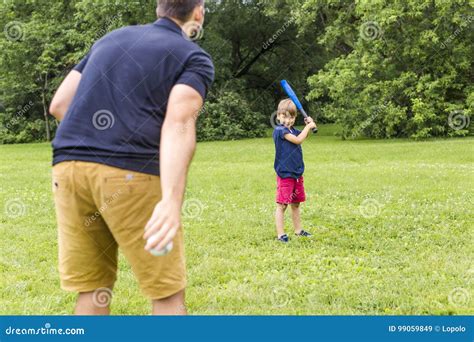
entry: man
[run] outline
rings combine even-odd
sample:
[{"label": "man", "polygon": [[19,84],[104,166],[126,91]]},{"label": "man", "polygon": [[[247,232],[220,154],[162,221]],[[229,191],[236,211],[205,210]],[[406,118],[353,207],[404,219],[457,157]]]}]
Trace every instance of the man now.
[{"label": "man", "polygon": [[[180,217],[188,168],[194,152],[196,138],[195,121],[214,77],[214,69],[210,56],[186,36],[181,28],[202,26],[204,19],[204,0],[159,0],[157,8],[158,19],[154,24],[127,27],[111,32],[94,44],[89,53],[64,80],[57,91],[50,106],[50,112],[61,122],[53,143],[53,187],[58,225],[59,247],[59,269],[62,289],[79,293],[75,310],[75,314],[108,314],[111,295],[117,272],[117,252],[119,247],[129,262],[143,293],[151,299],[153,314],[186,314],[184,303],[185,275],[184,244]],[[174,246],[167,256],[154,257],[149,251],[164,249],[171,241]]]}]

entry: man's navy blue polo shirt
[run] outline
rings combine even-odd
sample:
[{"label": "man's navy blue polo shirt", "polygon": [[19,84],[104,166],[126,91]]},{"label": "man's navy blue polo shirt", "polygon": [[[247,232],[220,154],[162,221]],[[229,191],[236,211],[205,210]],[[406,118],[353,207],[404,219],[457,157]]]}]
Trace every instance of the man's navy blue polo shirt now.
[{"label": "man's navy blue polo shirt", "polygon": [[289,129],[283,125],[279,125],[274,129],[273,138],[275,145],[275,158],[274,167],[278,176],[282,178],[293,178],[297,179],[303,175],[304,171],[304,165],[301,145],[294,144],[284,138],[285,134],[292,134],[297,136],[302,132],[295,128]]},{"label": "man's navy blue polo shirt", "polygon": [[65,161],[75,160],[95,162],[133,171],[159,175],[159,148],[161,129],[164,120],[169,94],[175,84],[186,84],[198,91],[204,100],[214,77],[214,69],[210,56],[196,44],[185,37],[180,27],[168,18],[162,18],[149,25],[125,27],[111,32],[95,43],[88,54],[74,69],[82,73],[82,77],[75,96],[66,114],[57,131],[53,144],[53,165]]}]

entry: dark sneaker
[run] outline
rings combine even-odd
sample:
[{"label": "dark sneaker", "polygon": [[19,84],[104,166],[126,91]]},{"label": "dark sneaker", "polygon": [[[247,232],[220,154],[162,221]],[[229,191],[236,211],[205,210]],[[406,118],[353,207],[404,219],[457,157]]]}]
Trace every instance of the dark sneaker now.
[{"label": "dark sneaker", "polygon": [[287,234],[285,234],[277,238],[277,240],[284,243],[288,243],[289,242],[289,238]]},{"label": "dark sneaker", "polygon": [[312,236],[312,234],[304,230],[301,230],[298,234],[294,234],[298,236],[308,237]]}]

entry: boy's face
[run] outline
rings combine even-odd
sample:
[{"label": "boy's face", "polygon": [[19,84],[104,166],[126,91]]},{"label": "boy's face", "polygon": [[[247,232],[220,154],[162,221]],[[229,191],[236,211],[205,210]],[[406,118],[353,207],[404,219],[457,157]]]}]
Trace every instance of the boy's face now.
[{"label": "boy's face", "polygon": [[278,119],[281,124],[288,128],[292,127],[294,125],[296,117],[294,117],[290,115],[285,113],[282,113],[278,115]]}]

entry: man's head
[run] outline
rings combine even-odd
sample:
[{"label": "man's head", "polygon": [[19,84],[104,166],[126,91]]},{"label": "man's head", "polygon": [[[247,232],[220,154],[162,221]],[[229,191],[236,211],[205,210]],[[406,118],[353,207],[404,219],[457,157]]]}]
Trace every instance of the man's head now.
[{"label": "man's head", "polygon": [[204,0],[157,0],[157,17],[167,17],[176,21],[182,25],[188,21],[192,21],[197,22],[202,25],[204,21]]},{"label": "man's head", "polygon": [[291,99],[285,99],[281,101],[280,100],[277,111],[277,118],[279,122],[283,125],[288,128],[293,126],[295,122],[297,114],[297,109],[295,105]]}]

